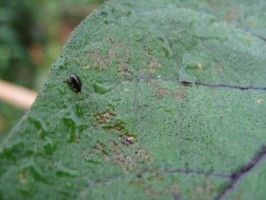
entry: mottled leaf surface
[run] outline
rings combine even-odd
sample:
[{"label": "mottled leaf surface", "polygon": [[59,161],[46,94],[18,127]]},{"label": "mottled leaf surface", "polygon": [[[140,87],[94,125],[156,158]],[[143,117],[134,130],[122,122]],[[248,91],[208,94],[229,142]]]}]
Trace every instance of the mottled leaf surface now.
[{"label": "mottled leaf surface", "polygon": [[[51,70],[47,80],[33,106],[10,133],[0,142],[0,199],[177,199],[264,199],[266,195],[266,163],[265,154],[266,134],[266,79],[266,50],[265,1],[259,0],[254,3],[250,1],[230,0],[219,1],[211,0],[190,1],[174,0],[121,1],[114,0],[107,3],[84,21],[74,32]],[[82,83],[81,93],[77,93],[68,85],[70,73],[77,75]]]}]

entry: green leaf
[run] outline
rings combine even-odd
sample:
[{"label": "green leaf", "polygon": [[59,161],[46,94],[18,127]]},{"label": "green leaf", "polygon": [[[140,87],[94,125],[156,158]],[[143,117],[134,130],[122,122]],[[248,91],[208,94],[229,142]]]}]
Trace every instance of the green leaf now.
[{"label": "green leaf", "polygon": [[[123,1],[113,0],[103,6],[81,24],[73,34],[60,56],[52,68],[48,78],[32,108],[0,143],[0,198],[5,199],[220,199],[265,199],[266,169],[266,138],[265,134],[266,122],[265,39],[266,28],[264,24],[265,14],[265,2],[260,0],[253,4],[248,1],[170,1],[149,0],[144,2],[128,0]],[[82,82],[82,91],[76,94],[68,85],[70,74],[76,74]]]}]

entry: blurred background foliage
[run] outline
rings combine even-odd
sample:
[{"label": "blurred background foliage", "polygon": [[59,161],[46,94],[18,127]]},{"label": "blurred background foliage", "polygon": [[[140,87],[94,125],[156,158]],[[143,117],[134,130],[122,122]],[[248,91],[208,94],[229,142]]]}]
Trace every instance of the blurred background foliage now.
[{"label": "blurred background foliage", "polygon": [[[70,34],[77,25],[86,17],[98,7],[106,0],[66,0],[62,1],[46,0],[0,0],[0,79],[25,87],[38,91],[45,80],[48,72],[53,63],[59,55]],[[0,101],[0,141],[5,134],[9,132],[14,125],[25,112]]]}]

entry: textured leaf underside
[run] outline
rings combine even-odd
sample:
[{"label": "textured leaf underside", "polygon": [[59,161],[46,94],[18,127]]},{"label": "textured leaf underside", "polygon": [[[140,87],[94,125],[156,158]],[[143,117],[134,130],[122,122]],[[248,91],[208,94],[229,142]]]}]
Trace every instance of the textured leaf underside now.
[{"label": "textured leaf underside", "polygon": [[[266,195],[266,158],[264,160],[266,139],[266,79],[266,50],[265,1],[259,0],[255,4],[248,1],[232,0],[217,1],[211,0],[189,1],[158,0],[138,1],[127,0],[123,1],[114,0],[107,3],[84,21],[74,32],[52,68],[48,78],[32,108],[25,115],[13,130],[0,143],[0,199],[223,199],[264,199]],[[77,93],[67,84],[70,74],[76,74],[82,82],[81,92]]]}]

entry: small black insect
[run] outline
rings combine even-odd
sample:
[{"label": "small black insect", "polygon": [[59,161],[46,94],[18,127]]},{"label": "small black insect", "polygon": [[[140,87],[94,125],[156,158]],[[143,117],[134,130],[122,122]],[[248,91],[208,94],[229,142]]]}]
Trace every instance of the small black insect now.
[{"label": "small black insect", "polygon": [[77,93],[81,92],[81,87],[82,85],[80,80],[78,76],[74,74],[72,74],[71,73],[70,78],[67,82],[70,87],[71,87],[73,91]]}]

